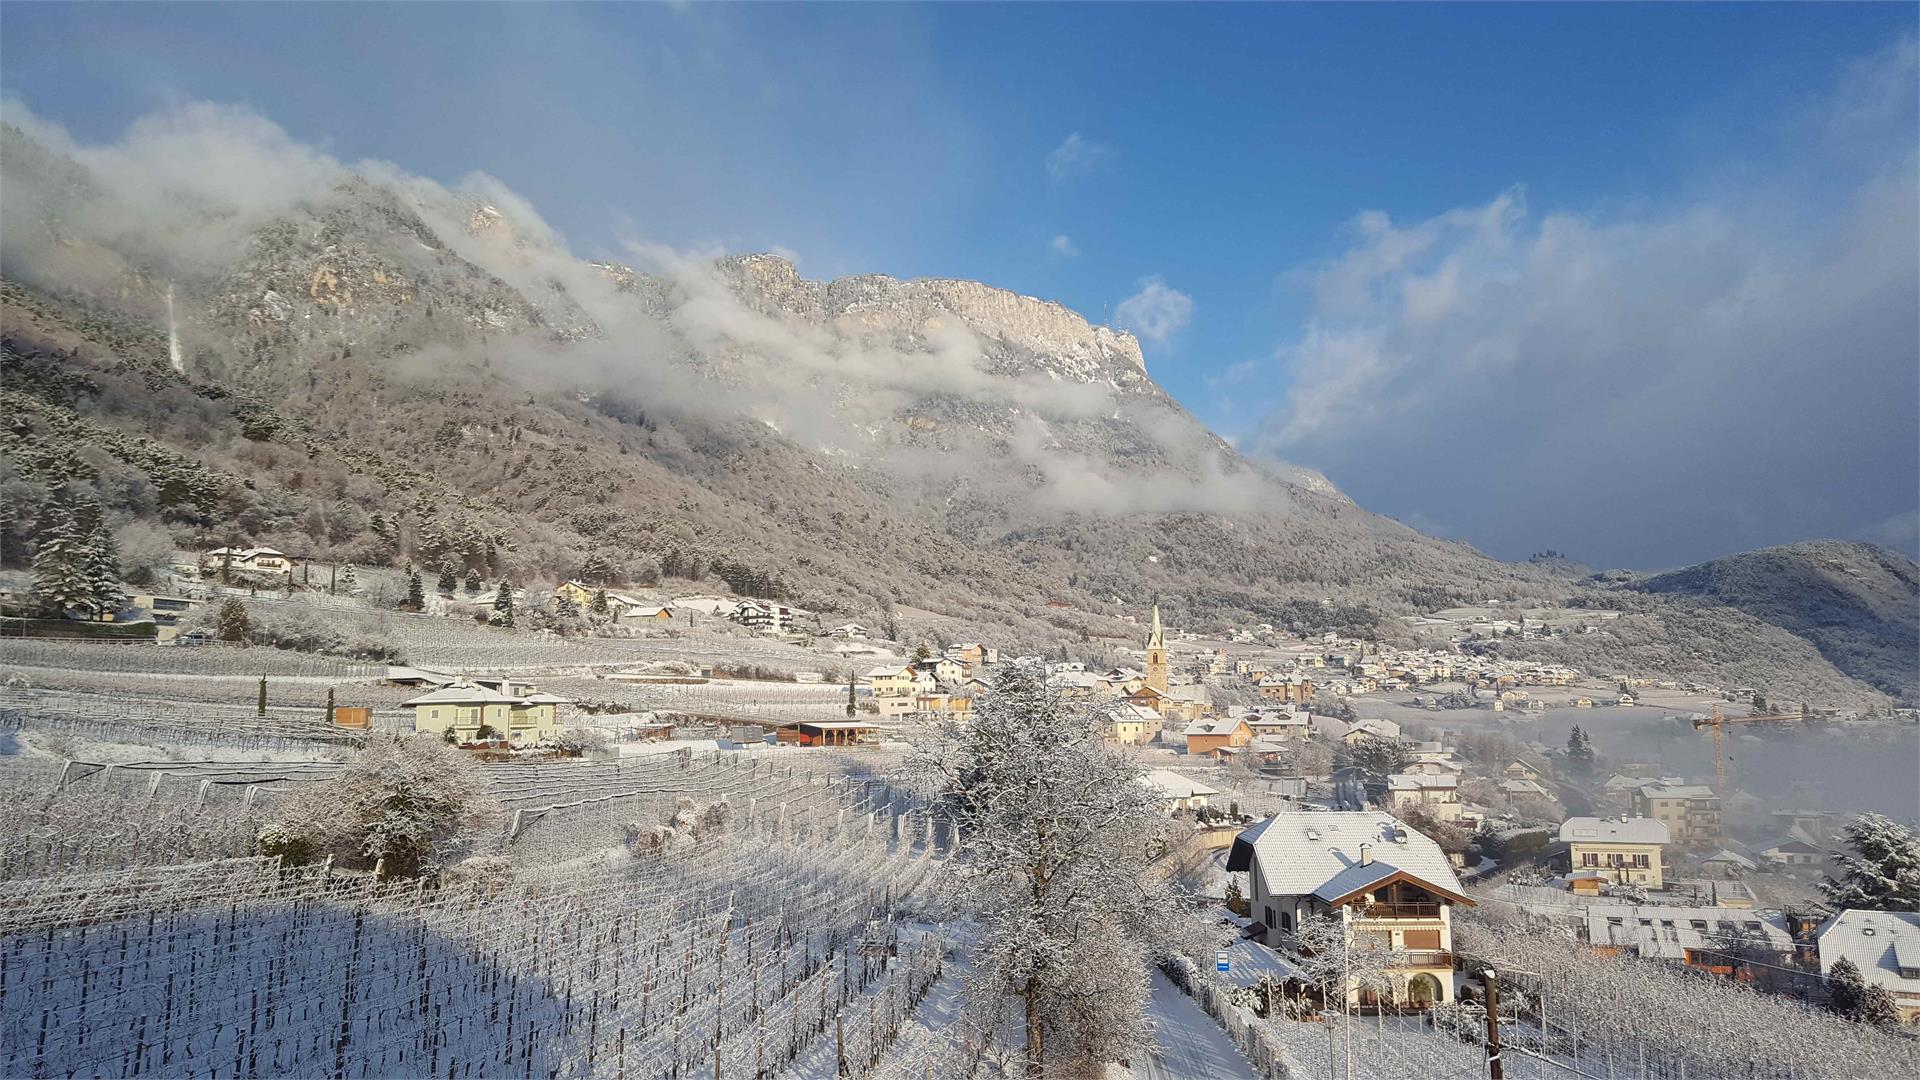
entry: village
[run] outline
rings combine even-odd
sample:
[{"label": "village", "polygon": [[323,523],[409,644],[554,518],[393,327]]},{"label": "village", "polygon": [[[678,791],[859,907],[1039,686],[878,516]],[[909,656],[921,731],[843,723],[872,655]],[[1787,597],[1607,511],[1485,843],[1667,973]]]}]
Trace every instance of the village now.
[{"label": "village", "polygon": [[[1488,1005],[1491,991],[1455,935],[1466,921],[1519,917],[1536,930],[1551,925],[1596,957],[1633,957],[1796,1000],[1825,1003],[1836,967],[1888,1001],[1900,1026],[1920,1023],[1920,913],[1835,907],[1817,886],[1846,868],[1867,819],[1822,807],[1823,791],[1742,792],[1730,814],[1726,740],[1752,741],[1740,725],[1810,738],[1876,741],[1911,735],[1910,717],[1852,717],[1809,704],[1772,712],[1758,692],[1488,661],[1459,647],[1472,636],[1547,632],[1549,617],[1468,609],[1420,618],[1432,642],[1411,650],[1326,634],[1304,636],[1261,625],[1217,637],[1169,628],[1151,606],[1111,665],[1006,653],[991,643],[895,641],[858,622],[831,625],[786,603],[727,594],[677,596],[570,579],[549,590],[428,587],[414,574],[361,594],[354,585],[372,572],[330,567],[317,587],[311,569],[273,549],[219,548],[178,567],[166,587],[136,594],[97,630],[150,629],[146,643],[25,635],[0,640],[9,721],[24,733],[46,724],[68,732],[63,777],[161,768],[128,761],[120,740],[189,738],[204,745],[347,747],[375,732],[428,735],[495,767],[638,770],[662,761],[814,762],[829,775],[896,769],[934,729],[964,727],[1008,668],[1034,667],[1058,701],[1092,714],[1106,743],[1133,760],[1175,832],[1183,873],[1235,938],[1219,955],[1211,1006],[1279,1019],[1335,1008],[1349,1015],[1420,1015]],[[401,663],[334,659],[251,642],[290,613],[373,618],[402,645]],[[1325,976],[1300,951],[1301,935],[1331,916],[1384,949],[1378,971],[1330,997]],[[1657,715],[1690,735],[1692,768],[1597,752],[1593,736],[1628,718]],[[565,634],[526,616],[537,609],[595,630]],[[1542,716],[1574,717],[1565,740],[1543,741]],[[99,717],[116,712],[144,736],[113,735]],[[1546,1009],[1544,982],[1515,999]],[[1278,1053],[1242,1037],[1240,1054]]]}]

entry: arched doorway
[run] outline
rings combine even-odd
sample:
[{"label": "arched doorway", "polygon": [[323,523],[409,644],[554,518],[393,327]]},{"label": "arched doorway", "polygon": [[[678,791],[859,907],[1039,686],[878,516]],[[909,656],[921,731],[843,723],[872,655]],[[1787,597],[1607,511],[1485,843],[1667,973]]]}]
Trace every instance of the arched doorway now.
[{"label": "arched doorway", "polygon": [[1411,975],[1407,985],[1407,999],[1410,1006],[1417,1009],[1424,1009],[1444,999],[1439,981],[1431,974],[1422,972]]}]

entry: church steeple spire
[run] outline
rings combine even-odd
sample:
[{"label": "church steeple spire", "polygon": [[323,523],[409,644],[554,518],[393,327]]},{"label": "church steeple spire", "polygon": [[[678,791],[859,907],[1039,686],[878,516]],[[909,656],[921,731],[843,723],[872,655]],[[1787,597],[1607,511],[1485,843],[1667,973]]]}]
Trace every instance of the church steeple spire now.
[{"label": "church steeple spire", "polygon": [[1146,681],[1149,686],[1163,694],[1168,690],[1168,658],[1164,638],[1164,633],[1159,609],[1157,603],[1153,606],[1152,626],[1146,646]]}]

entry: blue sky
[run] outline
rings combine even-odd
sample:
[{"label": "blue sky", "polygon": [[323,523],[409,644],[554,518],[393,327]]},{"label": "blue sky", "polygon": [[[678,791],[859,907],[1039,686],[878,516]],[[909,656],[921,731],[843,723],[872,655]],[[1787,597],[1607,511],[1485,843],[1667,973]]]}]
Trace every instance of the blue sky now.
[{"label": "blue sky", "polygon": [[[1558,214],[1591,229],[1589,258],[1635,267],[1634,237],[1724,210],[1731,221],[1766,221],[1760,206],[1854,199],[1882,173],[1911,167],[1911,114],[1881,116],[1848,148],[1822,136],[1876,63],[1903,89],[1917,19],[1912,5],[756,6],[11,5],[0,13],[0,89],[83,140],[110,141],[138,116],[196,99],[245,105],[341,159],[378,158],[447,182],[483,170],[533,202],[583,256],[615,252],[634,239],[692,248],[791,250],[810,277],[863,273],[971,278],[1064,302],[1096,321],[1127,316],[1143,330],[1150,371],[1203,419],[1246,446],[1321,467],[1363,504],[1510,557],[1553,546],[1604,564],[1661,565],[1804,536],[1870,534],[1905,544],[1917,486],[1911,409],[1874,418],[1884,436],[1808,471],[1782,512],[1752,509],[1785,466],[1728,477],[1740,462],[1714,460],[1671,480],[1638,532],[1545,497],[1552,480],[1516,462],[1498,477],[1470,476],[1487,454],[1488,416],[1475,416],[1455,443],[1431,411],[1487,399],[1449,361],[1514,337],[1509,326],[1451,323],[1429,338],[1400,315],[1330,299],[1327,272],[1389,241],[1414,243],[1431,275],[1465,266],[1497,285],[1516,246],[1539,258]],[[1890,328],[1859,343],[1876,397],[1911,398],[1885,293],[1905,283],[1905,254],[1897,250],[1864,301]],[[1780,247],[1745,252],[1708,238],[1667,253],[1750,269],[1817,251],[1843,227],[1818,216],[1784,229]],[[1505,199],[1523,209],[1493,241],[1470,229],[1426,239],[1417,226]],[[1357,408],[1350,377],[1366,370],[1424,390],[1385,414]],[[1519,416],[1566,409],[1585,382],[1556,372],[1553,393],[1499,405]],[[1330,369],[1361,338],[1416,356],[1417,369],[1379,359]],[[1363,452],[1371,424],[1423,435],[1383,458]],[[1817,480],[1846,465],[1873,478],[1839,499]],[[1411,267],[1365,271],[1365,289],[1405,291]],[[1511,456],[1568,451],[1537,430]],[[1661,484],[1660,458],[1634,463],[1636,485]],[[1859,310],[1813,312],[1807,323],[1857,324]],[[1617,345],[1635,354],[1678,347],[1673,338]],[[1690,383],[1703,402],[1728,397],[1703,376]],[[1603,504],[1639,491],[1624,484],[1596,493]],[[1535,297],[1539,317],[1580,318]],[[1777,397],[1744,408],[1789,407],[1786,380]],[[1301,417],[1302,401],[1328,402],[1320,418]],[[1523,366],[1501,384],[1540,381]],[[1712,455],[1704,443],[1662,451]]]}]

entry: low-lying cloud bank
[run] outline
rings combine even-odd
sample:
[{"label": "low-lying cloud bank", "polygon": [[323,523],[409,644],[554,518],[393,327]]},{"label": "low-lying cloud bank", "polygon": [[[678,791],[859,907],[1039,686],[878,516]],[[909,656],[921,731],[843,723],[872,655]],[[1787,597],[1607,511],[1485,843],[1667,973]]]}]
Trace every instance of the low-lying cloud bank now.
[{"label": "low-lying cloud bank", "polygon": [[1410,520],[1429,520],[1505,558],[1552,546],[1599,565],[1662,566],[1810,536],[1904,537],[1920,480],[1920,171],[1915,139],[1920,50],[1909,39],[1854,67],[1828,101],[1779,125],[1789,149],[1778,164],[1668,210],[1621,213],[1534,212],[1520,190],[1408,224],[1374,211],[1358,216],[1346,254],[1290,276],[1312,294],[1312,321],[1277,357],[1291,382],[1287,397],[1246,448],[1319,467],[1363,505]]},{"label": "low-lying cloud bank", "polygon": [[[720,251],[680,251],[633,237],[619,243],[617,260],[666,283],[667,310],[642,300],[603,269],[579,257],[532,203],[484,172],[448,185],[383,161],[343,161],[244,108],[193,102],[141,119],[114,141],[88,145],[11,99],[0,103],[0,115],[46,153],[10,140],[0,232],[0,268],[54,286],[118,290],[131,270],[216,292],[242,262],[257,228],[277,217],[325,205],[355,176],[391,191],[452,253],[512,286],[558,324],[580,331],[565,345],[535,334],[489,340],[486,363],[555,389],[608,391],[656,410],[757,418],[803,446],[887,461],[892,426],[903,411],[930,397],[956,398],[1001,419],[1009,434],[996,461],[935,459],[919,469],[977,476],[995,468],[1032,481],[1030,513],[1284,510],[1276,489],[1219,452],[1198,426],[1118,392],[1108,383],[994,369],[989,345],[962,319],[943,315],[889,330],[794,317],[742,294],[737,269],[719,264]],[[1181,468],[1116,474],[1096,455],[1064,450],[1046,434],[1050,425],[1112,420],[1126,422]],[[1185,324],[1192,301],[1153,278],[1123,310],[1148,338],[1163,341]],[[480,360],[455,346],[427,343],[395,362],[395,373],[416,379]]]}]

